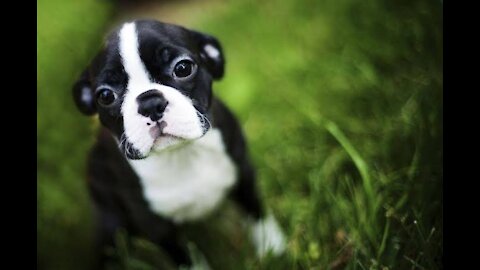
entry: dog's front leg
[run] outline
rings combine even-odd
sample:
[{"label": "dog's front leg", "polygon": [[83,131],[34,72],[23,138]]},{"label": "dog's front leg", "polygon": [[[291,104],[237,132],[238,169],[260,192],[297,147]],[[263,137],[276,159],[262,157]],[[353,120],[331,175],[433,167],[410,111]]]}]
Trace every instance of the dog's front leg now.
[{"label": "dog's front leg", "polygon": [[[130,226],[132,234],[138,236],[145,238],[162,248],[170,257],[177,266],[182,266],[191,267],[192,261],[189,255],[187,244],[180,240],[177,228],[172,222],[157,215],[150,211],[149,209],[142,205],[135,205],[135,203],[130,203],[132,204],[128,206],[130,215],[129,219],[131,222]],[[132,202],[136,200],[128,200]]]},{"label": "dog's front leg", "polygon": [[266,213],[262,206],[255,183],[255,174],[253,169],[246,158],[241,165],[239,163],[239,177],[238,182],[234,189],[232,194],[233,199],[243,208],[249,217],[248,221],[252,242],[254,243],[258,257],[262,257],[266,255],[270,252],[277,256],[285,251],[285,238],[282,231],[275,218],[271,213]]},{"label": "dog's front leg", "polygon": [[258,256],[262,257],[269,252],[278,255],[282,253],[285,249],[285,238],[275,218],[264,210],[256,187],[256,178],[255,171],[249,160],[247,144],[240,125],[229,109],[220,100],[214,100],[213,105],[213,113],[215,117],[215,123],[222,133],[227,152],[236,165],[237,169],[237,182],[231,193],[231,197],[247,213],[250,225],[252,239],[255,245]]}]

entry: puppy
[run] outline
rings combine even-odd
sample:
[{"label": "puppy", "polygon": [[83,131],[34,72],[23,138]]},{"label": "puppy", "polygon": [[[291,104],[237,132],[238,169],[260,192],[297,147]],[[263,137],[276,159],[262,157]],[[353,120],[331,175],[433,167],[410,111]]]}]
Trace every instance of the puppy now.
[{"label": "puppy", "polygon": [[187,222],[194,222],[209,215],[227,198],[233,200],[244,210],[251,225],[251,234],[258,255],[263,257],[268,251],[278,255],[285,250],[284,237],[275,219],[264,212],[255,187],[255,173],[247,155],[247,147],[239,124],[229,109],[219,100],[212,95],[212,81],[223,78],[225,61],[220,42],[214,37],[178,26],[151,20],[137,20],[125,23],[111,33],[106,39],[105,45],[82,74],[73,87],[73,96],[78,109],[86,115],[98,115],[102,127],[88,159],[88,187],[99,214],[99,247],[113,245],[113,238],[117,229],[124,228],[129,234],[147,238],[167,251],[177,265],[192,265],[185,245],[177,237],[178,225]]}]

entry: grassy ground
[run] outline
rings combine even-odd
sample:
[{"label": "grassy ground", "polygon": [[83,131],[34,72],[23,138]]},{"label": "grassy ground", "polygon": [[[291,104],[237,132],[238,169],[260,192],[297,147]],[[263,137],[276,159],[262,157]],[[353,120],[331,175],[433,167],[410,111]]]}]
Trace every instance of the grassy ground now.
[{"label": "grassy ground", "polygon": [[89,264],[92,222],[88,197],[86,193],[83,174],[86,151],[92,142],[91,129],[89,125],[90,120],[81,116],[74,106],[71,90],[72,85],[81,71],[79,67],[85,66],[93,54],[97,51],[105,26],[112,14],[112,4],[94,0],[73,0],[69,1],[53,0],[38,0],[37,21],[37,172],[37,263],[39,269],[87,269]]},{"label": "grassy ground", "polygon": [[[279,259],[269,258],[258,262],[240,229],[239,213],[230,205],[209,220],[196,226],[187,226],[187,234],[205,254],[213,267],[225,269],[442,269],[443,219],[442,192],[443,170],[442,44],[443,34],[442,5],[440,1],[356,1],[343,0],[309,1],[265,1],[239,0],[218,2],[204,11],[195,4],[195,9],[182,8],[175,16],[165,17],[162,10],[149,9],[146,14],[208,32],[218,37],[224,46],[227,62],[225,79],[214,85],[215,91],[235,112],[241,120],[250,144],[250,152],[258,170],[259,187],[267,207],[276,215],[288,238],[288,254]],[[49,81],[58,81],[58,87],[49,87],[39,78],[39,229],[40,261],[46,264],[54,257],[68,259],[78,249],[85,249],[84,239],[88,233],[89,209],[82,181],[83,157],[89,143],[78,139],[92,133],[87,120],[73,112],[69,89],[61,88],[73,77],[75,64],[69,65],[70,69],[58,66],[58,52],[52,51],[39,66],[59,70],[50,73]],[[116,251],[125,269],[149,269],[161,263],[159,252],[147,242],[138,239],[133,250],[123,248],[121,236]],[[77,63],[85,61],[92,48],[81,47]],[[52,103],[50,96],[55,96],[58,103]],[[74,44],[85,46],[80,39]]]}]

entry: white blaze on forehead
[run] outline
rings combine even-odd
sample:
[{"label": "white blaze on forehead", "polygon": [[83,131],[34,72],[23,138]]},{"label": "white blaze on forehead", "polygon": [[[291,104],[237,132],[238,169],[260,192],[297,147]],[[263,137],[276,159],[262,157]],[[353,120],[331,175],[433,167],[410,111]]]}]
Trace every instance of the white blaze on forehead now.
[{"label": "white blaze on forehead", "polygon": [[126,23],[122,28],[119,33],[119,47],[123,65],[125,70],[128,75],[129,79],[129,85],[142,84],[150,83],[150,78],[140,57],[139,51],[138,40],[135,23]]},{"label": "white blaze on forehead", "polygon": [[127,138],[137,150],[143,153],[147,152],[153,139],[143,134],[142,130],[145,129],[146,122],[137,114],[138,106],[136,100],[137,96],[149,89],[150,79],[139,53],[139,47],[138,36],[135,23],[125,23],[119,32],[119,51],[122,61],[123,66],[128,76],[128,82],[126,91],[124,97],[124,101],[121,108],[124,118],[124,131]]}]

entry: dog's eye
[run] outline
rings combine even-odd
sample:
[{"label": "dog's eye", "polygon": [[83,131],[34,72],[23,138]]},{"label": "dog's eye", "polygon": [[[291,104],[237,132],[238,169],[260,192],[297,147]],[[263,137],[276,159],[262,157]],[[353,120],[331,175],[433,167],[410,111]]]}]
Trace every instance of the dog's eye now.
[{"label": "dog's eye", "polygon": [[173,73],[176,78],[185,78],[189,76],[193,73],[195,67],[193,62],[185,59],[180,61],[175,65]]},{"label": "dog's eye", "polygon": [[100,104],[105,106],[108,105],[112,104],[115,101],[116,97],[115,93],[111,90],[106,88],[103,88],[97,92],[97,99]]}]

